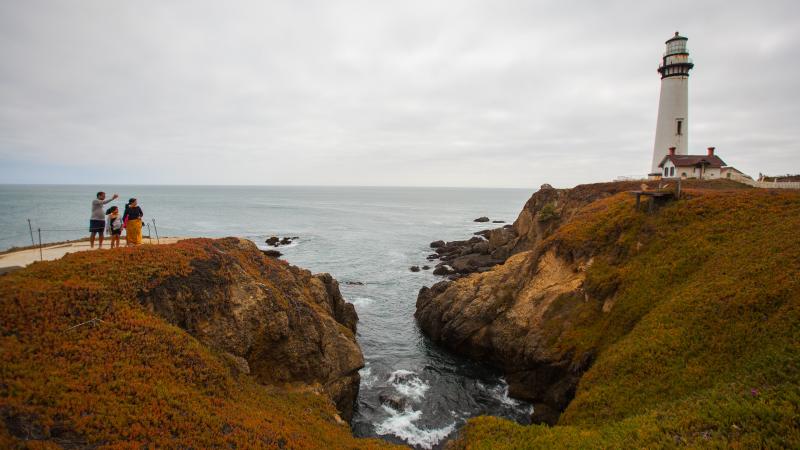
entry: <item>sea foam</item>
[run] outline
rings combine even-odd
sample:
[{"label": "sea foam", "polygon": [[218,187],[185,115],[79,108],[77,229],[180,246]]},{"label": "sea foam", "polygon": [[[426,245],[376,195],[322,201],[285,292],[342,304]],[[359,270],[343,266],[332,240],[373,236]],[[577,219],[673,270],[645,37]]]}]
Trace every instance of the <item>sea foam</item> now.
[{"label": "sea foam", "polygon": [[417,376],[414,372],[401,369],[393,372],[390,376],[388,382],[402,395],[414,401],[418,401],[424,398],[426,392],[431,386]]},{"label": "sea foam", "polygon": [[431,448],[445,438],[454,431],[456,425],[455,422],[442,428],[434,429],[426,429],[417,427],[415,423],[422,415],[422,411],[417,411],[407,408],[402,411],[398,411],[383,404],[383,408],[390,416],[378,424],[375,429],[376,433],[380,435],[393,435],[405,441],[411,445],[427,449]]},{"label": "sea foam", "polygon": [[361,386],[365,388],[371,388],[378,379],[377,375],[373,375],[370,367],[367,365],[359,371],[360,376],[361,380]]},{"label": "sea foam", "polygon": [[477,383],[478,387],[479,387],[488,393],[496,400],[506,407],[516,409],[522,409],[529,414],[533,413],[533,407],[525,402],[509,397],[509,386],[504,378],[499,378],[500,384],[491,387],[487,386],[479,381]]},{"label": "sea foam", "polygon": [[374,300],[368,297],[355,297],[351,302],[355,307],[360,308],[366,307],[374,302]]}]

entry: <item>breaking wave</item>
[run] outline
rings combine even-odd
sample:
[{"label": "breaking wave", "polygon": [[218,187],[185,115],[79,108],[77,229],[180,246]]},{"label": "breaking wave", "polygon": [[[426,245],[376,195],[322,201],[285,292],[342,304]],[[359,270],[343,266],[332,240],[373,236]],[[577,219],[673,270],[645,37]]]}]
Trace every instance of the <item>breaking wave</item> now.
[{"label": "breaking wave", "polygon": [[373,375],[371,368],[367,365],[359,371],[361,379],[361,386],[367,388],[371,388],[378,379],[377,375]]},{"label": "breaking wave", "polygon": [[500,384],[489,387],[479,381],[476,384],[493,398],[505,407],[516,409],[523,409],[527,410],[527,414],[533,413],[533,407],[526,402],[514,399],[509,396],[509,386],[504,378],[499,378]]},{"label": "breaking wave", "polygon": [[430,387],[430,385],[422,380],[413,372],[401,369],[393,372],[390,376],[388,382],[402,395],[414,401],[418,401],[424,398],[426,392]]},{"label": "breaking wave", "polygon": [[417,427],[415,423],[422,415],[422,411],[417,411],[407,408],[402,411],[398,411],[383,404],[383,408],[390,416],[378,424],[375,429],[376,433],[380,435],[393,435],[403,440],[413,446],[429,449],[436,445],[444,439],[454,431],[456,426],[455,422],[442,428],[434,429],[426,429]]},{"label": "breaking wave", "polygon": [[374,300],[368,297],[355,297],[351,302],[355,307],[360,308],[366,307],[374,302]]}]

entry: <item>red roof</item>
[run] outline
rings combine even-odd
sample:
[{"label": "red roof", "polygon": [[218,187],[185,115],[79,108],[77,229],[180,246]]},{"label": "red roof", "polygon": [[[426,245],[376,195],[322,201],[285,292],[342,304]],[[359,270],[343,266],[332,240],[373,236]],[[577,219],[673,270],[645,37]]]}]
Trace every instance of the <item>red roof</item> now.
[{"label": "red roof", "polygon": [[696,166],[705,165],[711,168],[720,168],[726,165],[724,161],[716,155],[667,155],[662,160],[658,167],[663,167],[667,160],[670,160],[674,166],[679,167]]}]

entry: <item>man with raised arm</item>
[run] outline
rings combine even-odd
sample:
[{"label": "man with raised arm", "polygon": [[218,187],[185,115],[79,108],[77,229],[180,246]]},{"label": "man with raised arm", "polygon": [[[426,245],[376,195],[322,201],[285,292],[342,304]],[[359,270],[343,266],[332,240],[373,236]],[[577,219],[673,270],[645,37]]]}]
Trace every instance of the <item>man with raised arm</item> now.
[{"label": "man with raised arm", "polygon": [[98,247],[102,248],[104,238],[105,220],[104,205],[118,198],[118,194],[113,194],[112,198],[106,201],[106,193],[101,191],[96,194],[96,198],[92,202],[92,211],[90,221],[90,247],[94,249],[95,234],[99,235],[99,243]]}]

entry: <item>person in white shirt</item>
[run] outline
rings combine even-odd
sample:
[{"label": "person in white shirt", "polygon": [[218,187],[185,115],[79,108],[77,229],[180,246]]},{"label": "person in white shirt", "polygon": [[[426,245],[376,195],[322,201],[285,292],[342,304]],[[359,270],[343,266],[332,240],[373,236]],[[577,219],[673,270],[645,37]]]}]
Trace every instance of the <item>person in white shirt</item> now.
[{"label": "person in white shirt", "polygon": [[118,194],[113,194],[112,198],[106,201],[106,193],[101,191],[96,194],[96,199],[92,201],[92,211],[90,219],[90,247],[94,248],[95,235],[99,235],[99,248],[102,248],[104,238],[105,222],[104,205],[118,198]]}]

